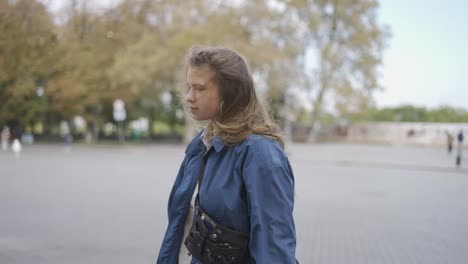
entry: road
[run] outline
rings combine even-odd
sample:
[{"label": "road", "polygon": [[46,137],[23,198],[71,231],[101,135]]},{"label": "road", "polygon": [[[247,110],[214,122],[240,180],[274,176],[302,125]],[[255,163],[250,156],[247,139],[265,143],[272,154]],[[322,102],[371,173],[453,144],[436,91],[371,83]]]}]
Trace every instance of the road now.
[{"label": "road", "polygon": [[[416,147],[337,144],[293,144],[286,148],[296,177],[296,196],[295,215],[298,240],[297,257],[302,264],[464,264],[468,259],[468,166],[467,154],[460,169],[454,169],[454,158],[441,149]],[[95,146],[75,145],[70,148],[59,145],[39,145],[25,146],[19,157],[10,152],[0,152],[0,264],[47,264],[110,263],[114,264],[155,263],[163,234],[167,223],[166,204],[168,195],[184,153],[184,145],[122,146]]]}]

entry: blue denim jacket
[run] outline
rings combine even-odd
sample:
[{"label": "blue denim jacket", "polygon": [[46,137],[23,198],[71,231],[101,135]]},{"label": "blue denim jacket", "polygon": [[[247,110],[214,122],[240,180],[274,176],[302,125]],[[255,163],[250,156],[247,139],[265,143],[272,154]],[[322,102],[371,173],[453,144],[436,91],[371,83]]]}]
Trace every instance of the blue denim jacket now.
[{"label": "blue denim jacket", "polygon": [[[212,148],[208,151],[205,169],[205,174],[199,195],[201,207],[218,223],[236,230],[250,234],[249,248],[251,257],[249,263],[270,264],[276,263],[287,264],[296,263],[295,256],[296,241],[295,228],[293,217],[294,195],[294,176],[289,162],[279,143],[263,136],[254,134],[250,136],[240,144],[228,147],[219,136],[214,139]],[[183,240],[184,226],[192,196],[195,190],[199,176],[201,160],[207,150],[199,133],[186,148],[186,154],[176,179],[169,198],[168,207],[168,226],[160,250],[157,264],[177,264],[180,247]],[[192,263],[199,263],[196,259],[192,259]]]}]

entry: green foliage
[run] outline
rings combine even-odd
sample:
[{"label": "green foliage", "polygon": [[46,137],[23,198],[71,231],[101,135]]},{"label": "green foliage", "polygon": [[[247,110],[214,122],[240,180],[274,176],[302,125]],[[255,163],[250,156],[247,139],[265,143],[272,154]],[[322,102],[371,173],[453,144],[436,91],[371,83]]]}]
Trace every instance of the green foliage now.
[{"label": "green foliage", "polygon": [[378,77],[378,70],[382,62],[382,53],[390,34],[388,26],[379,24],[377,17],[378,5],[378,0],[339,1],[335,0],[297,0],[293,1],[287,1],[292,10],[296,11],[298,15],[308,28],[307,34],[310,45],[313,49],[317,58],[317,65],[310,74],[309,88],[316,94],[313,103],[312,123],[319,120],[325,98],[331,98],[335,105],[335,110],[343,117],[366,111],[371,106],[373,92],[381,87]]},{"label": "green foliage", "polygon": [[169,134],[171,131],[170,127],[167,123],[158,121],[156,121],[155,123],[154,121],[152,128],[152,132],[155,134]]},{"label": "green foliage", "polygon": [[406,122],[454,122],[468,122],[468,111],[464,109],[447,106],[443,106],[433,109],[427,109],[423,107],[419,107],[408,105],[404,105],[396,107],[390,107],[379,109],[373,108],[364,116],[355,116],[354,121],[367,121]]},{"label": "green foliage", "polygon": [[[190,47],[197,44],[218,45],[233,48],[245,55],[262,91],[279,121],[284,119],[285,98],[287,89],[307,86],[316,92],[312,119],[320,120],[323,98],[328,94],[333,96],[337,110],[342,116],[364,111],[372,100],[372,92],[380,86],[377,80],[377,69],[381,62],[381,53],[388,37],[388,29],[378,24],[376,15],[378,4],[376,0],[339,1],[323,0],[268,1],[258,0],[230,3],[208,0],[174,1],[124,0],[102,12],[94,12],[88,1],[70,0],[66,13],[58,14],[66,18],[59,24],[53,24],[53,15],[48,13],[44,5],[37,0],[0,1],[0,121],[22,120],[26,124],[44,123],[45,130],[61,119],[69,120],[80,114],[91,124],[87,128],[99,127],[112,120],[112,102],[118,98],[125,100],[128,120],[147,115],[150,120],[167,123],[171,131],[181,130],[183,120],[175,114],[182,109],[176,95],[185,77],[185,54]],[[304,71],[305,55],[308,48],[316,51],[319,63],[312,73]],[[169,107],[162,103],[161,96],[169,91],[173,96]],[[43,87],[44,93],[41,97],[36,93],[38,87]],[[332,117],[325,114],[324,122],[331,122]]]},{"label": "green foliage", "polygon": [[0,119],[6,122],[21,121],[23,125],[29,124],[43,115],[45,110],[45,100],[37,95],[37,90],[53,72],[51,59],[54,55],[54,49],[57,44],[54,24],[44,5],[35,1],[22,0],[12,1],[0,0],[0,115]]}]

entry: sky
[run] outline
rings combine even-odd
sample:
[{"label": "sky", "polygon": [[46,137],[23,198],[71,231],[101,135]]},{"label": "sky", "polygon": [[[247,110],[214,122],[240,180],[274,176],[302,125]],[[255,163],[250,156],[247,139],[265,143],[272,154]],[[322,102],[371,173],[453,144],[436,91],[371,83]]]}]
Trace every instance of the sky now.
[{"label": "sky", "polygon": [[[385,90],[375,93],[375,99],[378,107],[395,106],[403,104],[410,104],[432,108],[444,105],[448,105],[468,109],[468,14],[468,0],[379,0],[380,4],[379,13],[380,22],[391,27],[392,36],[386,49],[383,54],[384,64],[381,70],[381,79]],[[106,0],[96,0],[92,2],[102,8],[118,1]],[[43,0],[55,9],[60,6],[61,0]]]},{"label": "sky", "polygon": [[376,94],[376,102],[378,107],[389,106],[394,106],[406,103],[433,108],[444,104],[468,109],[468,14],[468,0],[448,0],[444,1],[426,0],[380,0],[380,7],[379,18],[381,22],[390,26],[392,34],[389,44],[384,53],[384,64],[382,72],[382,80],[385,90]]}]

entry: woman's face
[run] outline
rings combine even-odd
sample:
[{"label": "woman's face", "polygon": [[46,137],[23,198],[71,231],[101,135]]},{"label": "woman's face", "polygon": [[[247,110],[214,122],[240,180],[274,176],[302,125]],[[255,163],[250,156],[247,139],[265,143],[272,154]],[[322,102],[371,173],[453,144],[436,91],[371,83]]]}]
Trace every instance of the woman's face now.
[{"label": "woman's face", "polygon": [[213,120],[219,117],[220,111],[220,106],[221,102],[219,88],[215,80],[215,72],[210,69],[208,65],[202,65],[200,66],[189,66],[186,77],[187,89],[186,101],[190,112],[195,120]]}]

